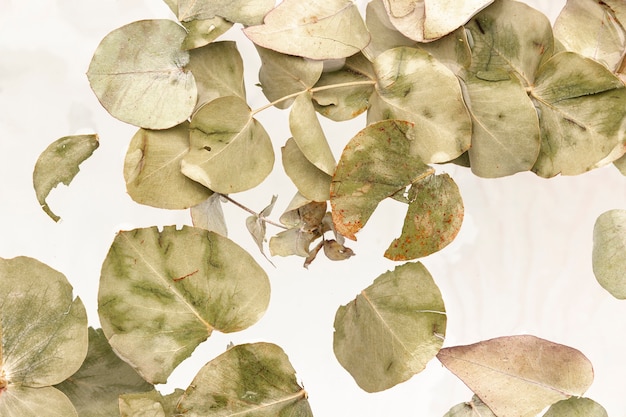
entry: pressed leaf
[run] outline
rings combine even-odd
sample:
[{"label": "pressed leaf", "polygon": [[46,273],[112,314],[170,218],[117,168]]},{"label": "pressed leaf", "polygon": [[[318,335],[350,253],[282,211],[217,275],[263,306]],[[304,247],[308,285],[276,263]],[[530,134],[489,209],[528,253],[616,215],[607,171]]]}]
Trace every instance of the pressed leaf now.
[{"label": "pressed leaf", "polygon": [[[79,369],[87,353],[88,343],[87,320],[85,309],[81,299],[72,297],[72,287],[64,275],[35,259],[26,257],[18,257],[11,259],[0,258],[0,299],[2,303],[0,322],[1,339],[0,360],[1,367],[0,376],[8,380],[7,391],[2,393],[0,403],[4,402],[7,392],[23,387],[39,388],[60,383]],[[28,391],[15,396],[28,395],[34,391]]]},{"label": "pressed leaf", "polygon": [[427,43],[421,43],[417,46],[426,51],[447,67],[455,74],[459,74],[465,69],[470,68],[472,57],[468,32],[463,26],[453,32],[435,41]]},{"label": "pressed leaf", "polygon": [[195,106],[197,98],[197,88],[193,75],[184,68],[189,61],[189,53],[180,48],[187,34],[184,28],[173,21],[163,19],[136,21],[110,32],[99,44],[92,58],[87,74],[92,89],[105,109],[113,116],[123,121],[140,127],[154,129],[165,129],[180,124],[190,116]]},{"label": "pressed leaf", "polygon": [[0,401],[0,415],[4,416],[35,417],[78,417],[79,415],[69,399],[60,391],[53,387],[32,388],[18,385],[3,392]]},{"label": "pressed leaf", "polygon": [[289,126],[295,142],[302,153],[312,164],[320,170],[329,175],[334,173],[336,162],[318,119],[312,101],[311,93],[307,92],[298,96],[292,106],[289,117]]},{"label": "pressed leaf", "polygon": [[457,346],[441,349],[437,356],[441,363],[458,377],[499,417],[534,417],[544,408],[558,401],[583,394],[593,381],[593,369],[588,359],[578,350],[529,335],[496,338],[465,346]]},{"label": "pressed leaf", "polygon": [[[626,51],[626,32],[622,24],[626,23],[618,20],[616,14],[609,2],[597,0],[568,0],[555,22],[554,29],[555,36],[561,41],[567,50],[575,52],[600,62],[612,71],[617,71]],[[626,14],[626,5],[621,1],[614,1],[614,6]]]},{"label": "pressed leaf", "polygon": [[212,18],[197,20],[193,20],[186,22],[181,22],[187,31],[187,34],[182,44],[182,49],[188,50],[202,47],[212,42],[227,31],[233,26],[233,23],[226,20],[218,16]]},{"label": "pressed leaf", "polygon": [[307,417],[313,415],[307,400],[307,392],[297,384],[294,370],[287,356],[280,347],[269,343],[255,343],[234,346],[205,365],[198,373],[183,395],[177,408],[178,412],[190,417],[212,416],[221,417],[243,415],[251,417],[288,416]]},{"label": "pressed leaf", "polygon": [[405,121],[387,120],[369,125],[358,133],[345,147],[331,182],[330,195],[333,222],[338,233],[352,240],[356,240],[355,234],[364,226],[380,201],[395,194],[422,177],[431,169],[421,161],[413,149],[416,145],[410,123]]},{"label": "pressed leaf", "polygon": [[395,27],[407,37],[420,42],[429,42],[440,38],[450,33],[468,21],[472,16],[494,1],[491,0],[383,0],[391,22]]},{"label": "pressed leaf", "polygon": [[118,397],[122,394],[136,392],[144,392],[154,387],[145,381],[129,365],[118,358],[112,350],[101,329],[96,330],[89,327],[89,347],[87,355],[80,369],[75,374],[55,387],[66,394],[73,404],[81,417],[110,417],[119,413]]},{"label": "pressed leaf", "polygon": [[270,215],[275,203],[277,199],[277,195],[273,195],[270,204],[263,209],[259,214],[259,216],[251,216],[246,219],[246,225],[249,232],[253,238],[259,249],[261,253],[267,258],[264,251],[264,246],[266,231],[266,225],[265,218]]},{"label": "pressed leaf", "polygon": [[393,241],[385,253],[385,257],[397,261],[403,261],[427,256],[440,250],[454,240],[461,227],[464,213],[463,202],[457,184],[446,174],[430,176],[412,185],[409,194],[409,208],[405,218],[401,236]]},{"label": "pressed leaf", "polygon": [[594,275],[602,287],[606,289],[610,294],[619,299],[626,299],[626,210],[616,210],[608,211],[599,216],[595,224],[593,232],[593,243],[592,262]]},{"label": "pressed leaf", "polygon": [[338,59],[353,55],[362,49],[368,44],[370,37],[356,5],[351,0],[333,0],[317,1],[285,0],[264,17],[264,25],[252,26],[244,29],[244,33],[256,44],[262,47],[286,54],[306,57],[313,59]]},{"label": "pressed leaf", "polygon": [[622,175],[626,176],[626,155],[623,155],[623,156],[616,160],[614,162],[615,167],[622,173]]},{"label": "pressed leaf", "polygon": [[427,363],[437,354],[443,343],[446,326],[446,316],[444,304],[439,289],[426,269],[421,263],[407,263],[383,274],[376,279],[372,285],[362,291],[355,300],[339,308],[335,316],[334,351],[339,362],[352,376],[360,387],[368,392],[378,392],[392,387],[407,380],[424,369]]},{"label": "pressed leaf", "polygon": [[186,0],[178,0],[178,17],[181,22],[187,22],[192,20],[205,19],[209,19],[218,16],[222,17],[231,22],[240,23],[247,25],[253,25],[262,23],[264,16],[275,6],[275,0],[258,0],[254,1],[244,0],[214,0],[208,1]]},{"label": "pressed leaf", "polygon": [[271,141],[266,131],[251,115],[251,111],[244,100],[239,97],[229,96],[218,98],[202,106],[193,116],[190,126],[190,141],[191,147],[188,154],[182,159],[181,166],[182,173],[213,191],[224,194],[228,194],[248,190],[260,184],[272,170],[274,161],[274,153]]},{"label": "pressed leaf", "polygon": [[378,102],[375,108],[368,113],[368,122],[384,119],[397,119],[409,121],[415,124],[415,131],[418,138],[414,143],[414,149],[425,163],[445,162],[457,157],[469,148],[471,135],[471,119],[463,100],[461,89],[456,76],[446,67],[423,50],[407,47],[397,47],[381,54],[372,62],[378,78],[376,89]]},{"label": "pressed leaf", "polygon": [[288,55],[257,46],[256,48],[261,59],[261,67],[259,71],[259,80],[265,96],[271,102],[279,101],[274,105],[278,108],[284,109],[289,107],[293,103],[294,98],[283,100],[279,100],[290,95],[305,91],[313,86],[319,79],[322,74],[323,68],[323,62],[306,59],[298,56]]},{"label": "pressed leaf", "polygon": [[33,175],[33,183],[37,198],[42,208],[55,222],[61,218],[53,213],[47,204],[46,200],[51,190],[61,183],[68,185],[79,171],[79,165],[85,160],[90,157],[99,145],[98,135],[93,134],[89,135],[80,135],[63,137],[55,141],[46,148],[39,157],[35,165]]},{"label": "pressed leaf", "polygon": [[118,232],[102,266],[98,299],[100,321],[104,332],[116,354],[129,364],[150,383],[164,383],[172,370],[216,329],[222,332],[233,332],[247,328],[259,320],[268,306],[270,290],[267,275],[248,253],[228,239],[212,232],[186,226],[179,230],[172,226],[166,226],[161,232],[155,227]]},{"label": "pressed leaf", "polygon": [[218,233],[223,236],[228,236],[227,228],[221,203],[221,195],[216,193],[211,195],[208,199],[195,206],[190,208],[193,226]]},{"label": "pressed leaf", "polygon": [[180,170],[181,161],[189,152],[189,123],[185,122],[175,127],[164,130],[153,130],[139,129],[131,140],[124,160],[124,175],[127,191],[133,200],[141,204],[167,209],[185,209],[198,204],[212,195],[212,191],[182,174]]},{"label": "pressed leaf", "polygon": [[199,109],[202,105],[222,96],[237,96],[244,100],[246,96],[244,82],[243,62],[234,41],[223,41],[212,43],[206,46],[190,51],[190,60],[186,68],[192,72],[197,84],[198,98],[195,110]]},{"label": "pressed leaf", "polygon": [[470,402],[462,403],[455,406],[448,411],[443,417],[498,417],[480,400],[481,399],[474,394]]},{"label": "pressed leaf", "polygon": [[329,199],[330,186],[331,176],[318,168],[309,161],[303,153],[294,139],[290,138],[282,149],[282,161],[285,171],[297,188],[299,192],[307,198],[313,201],[325,201]]},{"label": "pressed leaf", "polygon": [[552,405],[542,417],[608,417],[608,414],[604,408],[596,402],[588,398],[584,398],[570,397],[569,399],[560,401]]},{"label": "pressed leaf", "polygon": [[156,390],[142,393],[133,393],[120,395],[119,400],[119,410],[122,417],[171,417],[176,415],[176,406],[180,398],[184,392],[182,389],[177,389],[170,394],[163,396]]},{"label": "pressed leaf", "polygon": [[626,88],[620,80],[601,64],[572,52],[563,52],[556,55],[541,67],[531,93],[540,112],[540,122],[542,138],[541,150],[533,170],[542,177],[551,177],[558,174],[575,175],[611,162],[623,154],[623,138],[626,127]]},{"label": "pressed leaf", "polygon": [[326,212],[327,205],[326,201],[322,202],[310,201],[299,193],[292,199],[286,210],[280,218],[281,223],[291,228],[281,232],[271,238],[269,244],[271,255],[286,256],[295,255],[305,257],[310,256],[310,245],[313,241],[322,236],[324,230],[323,223]]},{"label": "pressed leaf", "polygon": [[416,46],[416,41],[407,37],[402,33],[396,29],[392,23],[385,7],[384,0],[373,0],[368,3],[366,9],[366,24],[371,36],[371,40],[365,49],[366,55],[372,59],[389,49],[401,46]]}]

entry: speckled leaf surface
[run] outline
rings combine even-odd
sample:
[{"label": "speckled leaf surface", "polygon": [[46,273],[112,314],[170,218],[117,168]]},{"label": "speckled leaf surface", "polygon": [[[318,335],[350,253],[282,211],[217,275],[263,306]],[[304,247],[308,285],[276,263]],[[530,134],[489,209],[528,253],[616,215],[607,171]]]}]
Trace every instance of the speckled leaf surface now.
[{"label": "speckled leaf surface", "polygon": [[610,294],[619,299],[626,299],[626,210],[614,209],[601,214],[596,221],[593,232],[593,243],[592,262],[594,275],[601,286],[607,290]]},{"label": "speckled leaf surface", "polygon": [[569,399],[560,401],[552,405],[542,417],[608,417],[607,411],[598,403],[588,398],[576,397],[570,397]]}]

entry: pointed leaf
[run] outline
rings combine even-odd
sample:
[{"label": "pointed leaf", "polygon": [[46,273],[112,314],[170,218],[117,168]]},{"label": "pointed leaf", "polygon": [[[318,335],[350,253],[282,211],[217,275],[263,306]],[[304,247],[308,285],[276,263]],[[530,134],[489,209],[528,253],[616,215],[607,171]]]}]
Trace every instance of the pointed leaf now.
[{"label": "pointed leaf", "polygon": [[321,236],[321,233],[314,231],[304,231],[299,228],[291,228],[281,232],[270,238],[269,245],[271,256],[290,256],[294,255],[304,257],[309,256],[310,250],[310,244],[315,240]]},{"label": "pointed leaf", "polygon": [[423,163],[413,150],[417,146],[410,122],[391,120],[386,120],[369,125],[358,133],[345,147],[332,180],[330,190],[330,198],[333,220],[337,232],[349,239],[356,240],[355,234],[364,226],[380,201],[395,194],[420,178],[429,171],[429,167]]},{"label": "pointed leaf", "polygon": [[443,417],[497,417],[480,399],[475,394],[470,402],[464,403],[459,404],[451,409]]},{"label": "pointed leaf", "polygon": [[122,417],[170,417],[176,415],[176,406],[181,397],[184,392],[182,389],[177,389],[170,394],[163,396],[156,390],[142,393],[122,394],[119,398],[119,410]]},{"label": "pointed leaf", "polygon": [[415,142],[415,149],[425,163],[445,162],[457,157],[469,148],[471,135],[471,119],[463,101],[460,85],[455,75],[446,67],[423,50],[407,47],[399,47],[387,51],[378,56],[373,63],[378,79],[376,87],[378,104],[377,111],[368,113],[368,123],[383,118],[407,120],[415,124],[415,129],[420,139]]},{"label": "pointed leaf", "polygon": [[268,306],[270,289],[267,275],[247,252],[226,238],[212,232],[186,226],[179,230],[170,225],[159,232],[156,227],[119,232],[102,266],[98,298],[100,319],[104,333],[116,354],[136,369],[149,383],[164,383],[172,370],[216,329],[222,332],[231,332],[245,329],[259,320]]},{"label": "pointed leaf", "polygon": [[202,47],[212,42],[227,31],[233,26],[233,23],[226,20],[218,16],[212,18],[197,20],[193,20],[186,22],[181,22],[187,31],[187,34],[181,46],[183,50],[189,50]]},{"label": "pointed leaf", "polygon": [[240,23],[247,25],[252,25],[259,24],[263,21],[263,17],[274,7],[275,0],[259,0],[255,1],[243,0],[214,0],[208,1],[186,0],[178,0],[178,17],[181,22],[187,22],[192,20],[213,18],[215,16],[220,16],[231,22]]},{"label": "pointed leaf", "polygon": [[373,284],[361,292],[354,301],[339,308],[335,316],[334,351],[339,362],[350,373],[361,388],[368,392],[378,392],[392,387],[407,380],[424,369],[427,363],[437,354],[443,343],[446,326],[446,316],[444,304],[439,289],[426,269],[421,263],[407,263],[383,274],[376,279]]},{"label": "pointed leaf", "polygon": [[135,202],[155,207],[167,209],[185,209],[198,204],[207,199],[213,192],[182,174],[180,170],[181,161],[189,153],[189,123],[185,122],[175,127],[164,130],[152,130],[140,129],[132,138],[127,151],[124,163],[124,176],[128,193]]},{"label": "pointed leaf", "polygon": [[496,338],[470,345],[444,348],[436,355],[442,364],[458,377],[499,417],[533,417],[547,406],[573,395],[578,396],[582,395],[590,385],[593,379],[593,369],[587,358],[578,350],[529,335]]},{"label": "pointed leaf", "polygon": [[305,156],[298,146],[293,138],[290,138],[282,149],[282,161],[285,171],[302,195],[313,201],[325,201],[329,199],[330,186],[331,176],[314,166]]},{"label": "pointed leaf", "polygon": [[118,358],[112,350],[101,329],[96,330],[89,327],[89,348],[86,359],[79,370],[69,378],[55,387],[66,394],[73,404],[81,417],[110,417],[119,413],[118,397],[122,394],[136,392],[144,392],[154,387],[142,379],[129,365]]},{"label": "pointed leaf", "polygon": [[461,227],[464,213],[463,202],[457,184],[446,174],[428,177],[412,185],[409,193],[411,201],[405,218],[401,236],[393,241],[385,253],[385,257],[397,261],[403,261],[426,256],[438,251],[453,241]]},{"label": "pointed leaf", "polygon": [[542,177],[551,177],[560,173],[564,175],[576,175],[611,162],[623,154],[623,138],[626,125],[626,88],[621,81],[602,65],[592,60],[571,52],[563,52],[556,55],[540,68],[540,72],[531,93],[540,111],[540,123],[542,134],[541,152],[533,170]]},{"label": "pointed leaf", "polygon": [[[72,297],[72,287],[64,275],[35,259],[26,257],[18,257],[11,259],[0,259],[0,299],[2,303],[0,322],[1,341],[0,358],[0,376],[7,378],[9,392],[19,387],[43,387],[59,383],[70,376],[79,369],[87,353],[88,343],[87,320],[85,309],[81,299]],[[4,401],[7,391],[0,398],[0,404]]]},{"label": "pointed leaf", "polygon": [[596,221],[593,232],[593,243],[592,262],[594,275],[602,287],[606,289],[610,294],[619,299],[626,299],[626,210],[611,210],[600,215]]},{"label": "pointed leaf", "polygon": [[32,388],[24,386],[17,386],[13,388],[3,392],[0,401],[0,415],[5,416],[34,417],[78,417],[77,411],[67,397],[60,391],[52,387]]},{"label": "pointed leaf", "polygon": [[[288,55],[257,46],[256,48],[261,60],[262,65],[259,71],[259,80],[265,96],[270,102],[274,102],[296,93],[303,92],[312,87],[319,79],[322,74],[323,68],[323,62],[306,59],[296,56]],[[291,98],[287,100],[281,100],[274,105],[278,108],[283,109],[288,108],[295,100]]]},{"label": "pointed leaf", "polygon": [[187,34],[184,28],[170,20],[144,20],[128,24],[109,33],[98,46],[91,61],[87,74],[91,87],[102,105],[113,116],[123,121],[140,127],[154,129],[164,129],[180,124],[191,115],[197,100],[197,89],[193,75],[184,68],[189,60],[189,53],[180,48]]},{"label": "pointed leaf", "polygon": [[274,153],[271,141],[263,127],[251,116],[251,112],[245,101],[237,96],[219,97],[203,106],[193,116],[190,127],[190,138],[191,148],[188,154],[182,159],[181,170],[185,175],[217,193],[227,194],[243,191],[253,188],[262,182],[272,170],[274,162]]},{"label": "pointed leaf", "polygon": [[227,228],[221,203],[221,194],[214,193],[207,199],[203,202],[190,208],[193,226],[218,233],[219,234],[226,237],[228,235]]},{"label": "pointed leaf", "polygon": [[63,137],[50,144],[40,155],[35,165],[33,175],[33,183],[37,198],[42,208],[55,222],[61,218],[54,214],[47,204],[46,199],[52,189],[61,183],[68,185],[79,171],[79,165],[85,160],[90,157],[99,145],[98,135],[92,134],[90,135],[80,135]]},{"label": "pointed leaf", "polygon": [[323,2],[303,2],[299,0],[284,0],[278,6],[265,16],[264,24],[245,28],[244,33],[257,45],[286,54],[306,57],[313,59],[337,59],[350,56],[358,52],[368,44],[370,37],[356,5],[351,0],[327,0]]},{"label": "pointed leaf", "polygon": [[269,216],[272,210],[277,199],[277,195],[274,195],[269,205],[264,208],[260,213],[260,216],[251,216],[246,219],[246,225],[249,232],[253,238],[259,249],[261,253],[267,258],[264,251],[264,246],[266,231],[266,223],[264,219],[265,217]]},{"label": "pointed leaf", "polygon": [[590,399],[586,398],[582,398],[570,397],[569,399],[560,401],[552,405],[542,417],[608,417],[608,414],[605,409],[601,405]]}]

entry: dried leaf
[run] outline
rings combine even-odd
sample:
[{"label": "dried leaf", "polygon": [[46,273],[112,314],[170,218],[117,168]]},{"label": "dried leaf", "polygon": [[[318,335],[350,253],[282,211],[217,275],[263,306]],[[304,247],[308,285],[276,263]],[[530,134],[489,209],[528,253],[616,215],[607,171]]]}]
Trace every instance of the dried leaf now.
[{"label": "dried leaf", "polygon": [[605,409],[601,405],[590,399],[584,398],[570,397],[569,399],[560,401],[552,405],[542,417],[608,417],[608,414]]},{"label": "dried leaf", "polygon": [[593,232],[593,243],[592,262],[594,275],[602,287],[606,289],[610,294],[619,299],[626,299],[626,210],[619,210],[615,209],[606,212],[599,216],[595,224]]},{"label": "dried leaf", "polygon": [[371,36],[371,41],[365,49],[366,55],[371,58],[375,58],[382,53],[389,49],[402,46],[416,46],[416,41],[407,37],[402,32],[398,31],[392,23],[385,7],[384,0],[374,0],[367,3],[366,14],[366,24]]},{"label": "dried leaf", "polygon": [[497,417],[480,399],[478,396],[474,395],[470,402],[462,403],[455,406],[443,416],[445,417]]},{"label": "dried leaf", "polygon": [[240,23],[247,25],[252,25],[259,24],[263,21],[263,17],[274,7],[275,0],[258,0],[254,1],[244,0],[214,0],[208,1],[186,0],[177,0],[178,8],[178,17],[181,22],[187,22],[192,20],[205,19],[209,19],[218,16],[222,17],[231,22]]},{"label": "dried leaf", "polygon": [[234,24],[218,16],[212,18],[197,20],[193,20],[186,22],[181,22],[187,31],[187,35],[181,46],[183,50],[189,50],[202,47],[209,44],[230,29]]},{"label": "dried leaf", "polygon": [[324,252],[327,258],[334,261],[339,261],[348,259],[356,254],[350,249],[346,247],[342,244],[333,239],[329,240],[324,240],[323,243]]},{"label": "dried leaf", "polygon": [[60,391],[55,388],[51,387],[32,388],[18,385],[12,389],[4,391],[0,403],[0,415],[5,416],[34,417],[78,417],[77,411],[67,397]]},{"label": "dried leaf", "polygon": [[331,176],[319,169],[310,162],[302,152],[294,139],[291,137],[281,149],[282,153],[282,161],[285,171],[297,188],[300,194],[313,201],[325,201],[329,199]]},{"label": "dried leaf", "polygon": [[277,195],[274,195],[269,205],[267,206],[261,211],[259,216],[249,216],[246,220],[246,224],[247,228],[253,239],[257,245],[261,253],[265,258],[269,260],[265,254],[263,245],[264,246],[266,231],[266,223],[264,219],[265,217],[269,216],[272,210],[277,199]]},{"label": "dried leaf", "polygon": [[217,193],[214,193],[206,200],[190,209],[193,226],[196,227],[215,232],[225,237],[228,235],[227,228],[221,203],[221,195]]},{"label": "dried leaf", "polygon": [[154,390],[148,392],[124,394],[119,396],[119,410],[122,417],[167,417],[174,416],[176,412],[176,407],[184,391],[181,389],[177,389],[173,392],[163,397],[158,391]]}]

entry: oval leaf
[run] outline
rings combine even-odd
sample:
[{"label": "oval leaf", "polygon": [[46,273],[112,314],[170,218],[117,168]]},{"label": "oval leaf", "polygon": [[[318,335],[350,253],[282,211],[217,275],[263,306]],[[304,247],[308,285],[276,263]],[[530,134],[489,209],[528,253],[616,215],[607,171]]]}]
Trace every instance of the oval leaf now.
[{"label": "oval leaf", "polygon": [[233,26],[233,23],[226,20],[221,17],[217,16],[209,19],[193,20],[186,22],[181,22],[187,31],[187,34],[181,47],[185,50],[188,50],[201,47],[211,43],[212,42],[227,31]]},{"label": "oval leaf", "polygon": [[127,191],[133,200],[141,204],[167,209],[185,209],[198,204],[210,196],[212,191],[182,174],[180,170],[181,161],[189,153],[189,123],[185,122],[175,127],[160,131],[141,129],[134,135],[129,145],[124,162],[124,175]]},{"label": "oval leaf", "polygon": [[385,253],[385,257],[395,261],[403,261],[426,256],[438,251],[453,241],[461,227],[464,213],[463,202],[457,184],[446,174],[427,177],[423,180],[413,184],[409,192],[409,208],[405,218],[401,236],[393,241]]},{"label": "oval leaf", "polygon": [[407,380],[424,369],[427,363],[437,354],[443,343],[447,321],[444,304],[439,289],[426,269],[421,263],[407,263],[383,274],[376,279],[373,284],[361,292],[354,301],[339,308],[335,316],[334,351],[339,362],[353,377],[359,386],[367,392],[378,392],[392,387]]},{"label": "oval leaf", "polygon": [[560,401],[552,405],[542,417],[608,417],[608,414],[605,409],[601,405],[590,399],[584,398],[570,397],[569,399]]},{"label": "oval leaf", "polygon": [[312,413],[307,398],[307,393],[296,381],[295,371],[281,348],[271,343],[256,343],[234,346],[205,365],[198,373],[183,395],[177,407],[177,412],[192,417],[209,416],[207,415],[225,416],[245,415],[251,417],[274,416],[287,416],[310,417]]},{"label": "oval leaf", "polygon": [[408,121],[386,120],[371,125],[360,131],[345,147],[331,182],[330,195],[333,222],[338,233],[350,239],[356,240],[355,234],[364,226],[380,201],[397,193],[431,171],[414,152],[415,140],[410,130],[412,126]]},{"label": "oval leaf", "polygon": [[176,407],[184,391],[181,389],[177,389],[170,394],[163,396],[156,390],[142,393],[133,393],[120,395],[119,400],[119,411],[122,417],[170,417],[176,415]]},{"label": "oval leaf", "polygon": [[297,188],[299,192],[307,198],[313,201],[325,201],[329,199],[330,186],[331,176],[319,169],[308,160],[298,146],[293,138],[290,138],[282,149],[282,160],[285,171]]},{"label": "oval leaf", "polygon": [[270,290],[267,275],[248,253],[226,238],[209,231],[185,226],[180,230],[168,225],[160,233],[156,227],[121,232],[117,235],[102,266],[98,299],[100,321],[104,332],[114,351],[150,383],[163,383],[179,363],[190,355],[197,345],[206,339],[214,329],[224,332],[238,331],[249,327],[260,319],[268,305]]},{"label": "oval leaf", "polygon": [[215,16],[220,16],[231,22],[247,25],[253,25],[262,23],[264,17],[274,6],[276,0],[214,0],[208,1],[186,0],[177,0],[178,6],[178,17],[181,22],[186,22],[192,20],[213,18]]},{"label": "oval leaf", "polygon": [[594,275],[602,287],[606,289],[610,294],[619,299],[626,299],[626,259],[626,210],[611,210],[600,215],[596,221],[593,232],[593,243],[592,262]]},{"label": "oval leaf", "polygon": [[60,220],[60,217],[53,213],[47,204],[46,199],[52,189],[61,183],[68,185],[79,171],[79,165],[85,160],[90,157],[99,145],[98,135],[93,134],[89,135],[83,135],[69,136],[58,139],[46,148],[39,157],[35,165],[33,175],[33,183],[37,198],[42,208],[55,222]]},{"label": "oval leaf", "polygon": [[262,182],[272,170],[274,162],[274,152],[270,138],[260,123],[251,117],[251,112],[245,101],[238,96],[219,97],[203,106],[193,116],[190,127],[190,152],[182,159],[181,170],[183,174],[218,193],[227,194],[243,191],[253,188]]},{"label": "oval leaf", "polygon": [[5,416],[34,417],[79,417],[76,410],[69,399],[60,391],[53,387],[33,388],[22,386],[17,386],[2,393],[2,397],[0,400],[0,415]]},{"label": "oval leaf", "polygon": [[455,406],[443,416],[445,417],[497,417],[480,399],[475,394],[470,402],[462,403]]},{"label": "oval leaf", "polygon": [[303,2],[299,0],[284,0],[278,6],[265,16],[263,25],[253,26],[243,29],[246,36],[259,46],[286,54],[321,60],[326,59],[337,59],[350,56],[358,52],[368,44],[370,37],[356,5],[351,0],[327,0],[323,2]]},{"label": "oval leaf", "polygon": [[113,116],[123,121],[140,127],[154,129],[164,129],[180,124],[190,116],[195,106],[197,98],[197,88],[193,75],[184,68],[189,60],[189,53],[180,49],[187,33],[184,28],[170,20],[144,20],[134,22],[110,32],[101,42],[94,53],[87,74],[92,89],[105,109]]},{"label": "oval leaf", "polygon": [[588,359],[578,350],[529,335],[496,338],[470,345],[452,347],[441,349],[437,356],[441,363],[458,377],[499,417],[534,417],[544,408],[558,401],[583,394],[593,381],[593,369]]}]

